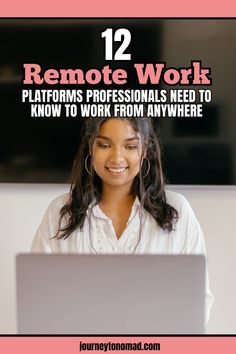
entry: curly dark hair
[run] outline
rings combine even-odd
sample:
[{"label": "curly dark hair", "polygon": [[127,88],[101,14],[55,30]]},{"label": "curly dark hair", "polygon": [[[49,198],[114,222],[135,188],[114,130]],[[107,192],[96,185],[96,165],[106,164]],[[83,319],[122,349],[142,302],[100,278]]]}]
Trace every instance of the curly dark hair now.
[{"label": "curly dark hair", "polygon": [[[142,157],[146,157],[141,159],[142,163],[139,173],[134,179],[131,192],[133,195],[138,197],[141,205],[150,213],[160,227],[165,230],[170,231],[174,229],[174,224],[178,219],[179,215],[176,209],[167,203],[164,187],[164,179],[161,162],[161,149],[159,141],[159,135],[153,125],[151,118],[112,118],[115,119],[126,119],[132,126],[134,130],[140,134],[143,149]],[[86,158],[90,153],[95,139],[98,133],[100,126],[110,118],[86,118],[82,135],[82,141],[73,164],[71,179],[70,197],[68,202],[64,205],[60,211],[59,228],[55,237],[59,239],[68,237],[77,227],[82,228],[86,217],[88,208],[91,203],[98,204],[102,196],[102,181],[92,167],[91,173],[84,168]],[[62,220],[67,215],[66,224],[62,229],[61,224]],[[150,169],[148,174],[146,174],[148,167],[147,157],[149,159],[150,165]]]}]

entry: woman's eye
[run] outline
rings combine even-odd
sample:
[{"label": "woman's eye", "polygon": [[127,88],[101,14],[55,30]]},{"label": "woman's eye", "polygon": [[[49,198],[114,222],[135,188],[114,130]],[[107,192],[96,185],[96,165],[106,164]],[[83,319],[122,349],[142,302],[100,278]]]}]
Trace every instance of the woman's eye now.
[{"label": "woman's eye", "polygon": [[129,150],[134,150],[138,148],[138,146],[136,145],[129,145],[125,147]]},{"label": "woman's eye", "polygon": [[98,146],[103,149],[109,148],[109,144],[98,143]]}]

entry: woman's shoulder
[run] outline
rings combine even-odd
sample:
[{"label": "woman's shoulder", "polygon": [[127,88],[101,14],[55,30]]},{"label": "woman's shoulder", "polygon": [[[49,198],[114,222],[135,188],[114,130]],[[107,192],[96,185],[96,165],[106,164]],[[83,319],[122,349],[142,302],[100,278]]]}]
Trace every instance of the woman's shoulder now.
[{"label": "woman's shoulder", "polygon": [[65,193],[53,199],[50,203],[48,208],[51,209],[60,209],[68,202],[70,198],[70,194],[69,193]]},{"label": "woman's shoulder", "polygon": [[34,252],[46,252],[51,253],[58,250],[59,245],[58,244],[58,240],[54,238],[58,231],[60,216],[60,211],[63,206],[68,202],[70,196],[68,192],[65,194],[61,195],[56,198],[50,203],[38,228],[34,238],[33,244],[31,250]]},{"label": "woman's shoulder", "polygon": [[192,208],[189,202],[186,198],[186,197],[179,193],[174,191],[166,190],[166,197],[167,203],[176,209],[179,215],[179,219],[184,220],[190,219],[192,220],[196,218],[196,217]]},{"label": "woman's shoulder", "polygon": [[50,215],[52,217],[57,216],[57,218],[60,214],[60,211],[64,205],[68,202],[70,198],[70,194],[69,193],[65,193],[61,195],[52,200],[49,205],[46,211],[46,216],[47,214]]},{"label": "woman's shoulder", "polygon": [[186,198],[186,197],[181,194],[177,192],[166,190],[166,195],[167,203],[172,206],[177,210],[179,216],[178,220],[178,224],[183,226],[182,227],[190,228],[189,227],[193,230],[201,229],[197,218],[190,204]]},{"label": "woman's shoulder", "polygon": [[48,225],[48,227],[53,228],[53,229],[58,227],[58,223],[60,219],[60,212],[63,206],[69,201],[70,195],[69,193],[65,193],[65,194],[59,196],[54,199],[49,205],[44,215],[41,225]]},{"label": "woman's shoulder", "polygon": [[181,210],[182,208],[189,207],[189,203],[187,199],[181,194],[177,192],[169,190],[165,190],[166,195],[166,199],[167,203],[174,207],[178,210]]}]

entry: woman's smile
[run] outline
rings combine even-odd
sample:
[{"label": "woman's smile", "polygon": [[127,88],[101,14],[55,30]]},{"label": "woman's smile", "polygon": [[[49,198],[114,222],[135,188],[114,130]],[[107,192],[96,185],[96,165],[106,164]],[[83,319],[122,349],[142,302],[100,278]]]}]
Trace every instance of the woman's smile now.
[{"label": "woman's smile", "polygon": [[121,176],[127,171],[128,167],[105,167],[111,175],[116,176]]}]

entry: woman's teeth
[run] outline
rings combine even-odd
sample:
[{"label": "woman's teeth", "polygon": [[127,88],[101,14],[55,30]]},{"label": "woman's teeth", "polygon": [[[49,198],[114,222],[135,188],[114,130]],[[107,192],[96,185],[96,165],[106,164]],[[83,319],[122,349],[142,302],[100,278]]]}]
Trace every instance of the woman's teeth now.
[{"label": "woman's teeth", "polygon": [[113,173],[121,173],[125,171],[126,169],[126,167],[120,168],[109,168],[108,166],[108,170]]}]

